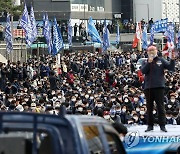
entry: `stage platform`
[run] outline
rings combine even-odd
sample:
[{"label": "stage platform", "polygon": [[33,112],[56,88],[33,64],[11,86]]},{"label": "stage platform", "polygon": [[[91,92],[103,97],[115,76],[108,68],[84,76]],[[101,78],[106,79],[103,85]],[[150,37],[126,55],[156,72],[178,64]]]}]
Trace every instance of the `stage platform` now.
[{"label": "stage platform", "polygon": [[142,136],[180,136],[180,125],[166,125],[166,128],[168,132],[163,132],[161,131],[159,126],[157,125],[158,126],[154,126],[154,130],[149,132],[145,132],[146,128],[147,130],[147,125],[138,125],[134,126],[128,126],[128,132],[134,132],[138,131],[141,137]]},{"label": "stage platform", "polygon": [[128,130],[128,134],[125,137],[123,142],[126,150],[128,154],[172,154],[176,154],[176,152],[178,148],[180,145],[180,125],[166,125],[166,128],[168,132],[163,132],[161,131],[159,126],[154,126],[154,130],[149,132],[145,132],[146,128],[147,130],[147,125],[134,125],[132,126],[127,126]]}]

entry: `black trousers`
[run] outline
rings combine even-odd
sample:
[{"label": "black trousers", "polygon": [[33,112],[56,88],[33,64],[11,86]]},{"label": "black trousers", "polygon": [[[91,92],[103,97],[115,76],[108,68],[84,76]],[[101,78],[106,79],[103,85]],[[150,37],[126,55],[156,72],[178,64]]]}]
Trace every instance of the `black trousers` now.
[{"label": "black trousers", "polygon": [[154,119],[153,112],[154,106],[154,102],[155,100],[156,104],[158,115],[158,121],[160,126],[165,126],[166,122],[165,113],[164,96],[164,88],[150,88],[152,89],[147,89],[144,91],[146,99],[147,113],[147,123],[149,126],[153,126],[154,124]]}]

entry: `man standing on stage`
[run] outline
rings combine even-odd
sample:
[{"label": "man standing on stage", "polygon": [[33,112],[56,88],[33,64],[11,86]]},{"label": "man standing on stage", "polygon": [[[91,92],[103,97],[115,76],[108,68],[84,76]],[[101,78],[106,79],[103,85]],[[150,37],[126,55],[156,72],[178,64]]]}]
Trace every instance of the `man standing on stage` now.
[{"label": "man standing on stage", "polygon": [[154,46],[150,46],[148,49],[147,54],[148,52],[148,58],[147,63],[143,64],[141,68],[142,73],[145,74],[145,81],[144,91],[146,99],[147,111],[147,122],[148,126],[146,130],[144,131],[147,132],[153,130],[154,120],[153,118],[153,114],[154,102],[156,102],[156,105],[158,113],[158,120],[159,122],[160,128],[162,131],[167,132],[166,127],[165,129],[166,120],[165,115],[164,96],[165,79],[164,78],[164,70],[167,69],[173,71],[174,71],[175,65],[175,56],[174,52],[172,52],[172,56],[170,62],[161,57],[158,57],[157,52],[157,48]]}]

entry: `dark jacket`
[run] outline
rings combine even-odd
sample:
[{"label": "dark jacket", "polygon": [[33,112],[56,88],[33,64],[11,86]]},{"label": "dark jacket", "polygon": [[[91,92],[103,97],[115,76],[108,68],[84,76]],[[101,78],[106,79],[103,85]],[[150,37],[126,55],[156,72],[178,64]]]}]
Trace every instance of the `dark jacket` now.
[{"label": "dark jacket", "polygon": [[161,88],[165,87],[165,85],[164,70],[167,69],[173,71],[174,71],[175,66],[175,62],[174,60],[170,60],[170,62],[166,60],[163,58],[159,57],[155,57],[152,63],[148,63],[148,62],[142,65],[141,70],[144,75],[145,73],[145,85],[144,89],[157,88]]}]

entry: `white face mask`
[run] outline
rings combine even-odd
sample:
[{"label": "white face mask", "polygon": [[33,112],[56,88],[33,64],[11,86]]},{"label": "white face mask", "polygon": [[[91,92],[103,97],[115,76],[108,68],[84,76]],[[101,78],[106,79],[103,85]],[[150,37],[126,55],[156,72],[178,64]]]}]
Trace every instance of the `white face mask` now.
[{"label": "white face mask", "polygon": [[136,108],[136,111],[139,112],[141,110],[138,108]]},{"label": "white face mask", "polygon": [[138,100],[138,98],[134,98],[134,101],[137,102]]},{"label": "white face mask", "polygon": [[105,115],[104,118],[105,119],[107,120],[110,119],[110,115]]},{"label": "white face mask", "polygon": [[144,94],[140,94],[142,95],[140,96],[144,98],[146,96]]},{"label": "white face mask", "polygon": [[37,108],[35,107],[31,107],[32,110],[35,110]]},{"label": "white face mask", "polygon": [[9,103],[10,102],[14,99],[8,99]]},{"label": "white face mask", "polygon": [[36,99],[32,99],[33,102],[37,100]]},{"label": "white face mask", "polygon": [[122,112],[126,112],[126,109],[122,109]]},{"label": "white face mask", "polygon": [[89,95],[85,95],[85,98],[88,99],[89,97]]},{"label": "white face mask", "polygon": [[154,109],[153,114],[156,114],[156,111]]},{"label": "white face mask", "polygon": [[88,116],[91,116],[92,115],[91,112],[88,112]]},{"label": "white face mask", "polygon": [[77,100],[74,98],[70,100],[73,100],[71,101],[75,102]]},{"label": "white face mask", "polygon": [[172,106],[173,105],[168,105],[168,108],[171,108]]},{"label": "white face mask", "polygon": [[127,103],[128,101],[128,99],[126,99],[123,101]]},{"label": "white face mask", "polygon": [[80,106],[77,110],[77,111],[82,112],[83,110],[82,106],[81,108]]},{"label": "white face mask", "polygon": [[59,100],[61,97],[62,96],[58,96]]},{"label": "white face mask", "polygon": [[166,117],[168,120],[172,118],[170,117]]},{"label": "white face mask", "polygon": [[175,100],[176,99],[171,99],[171,103],[172,101],[174,104]]},{"label": "white face mask", "polygon": [[97,107],[102,107],[104,105],[102,104],[97,104]]},{"label": "white face mask", "polygon": [[116,117],[114,116],[116,115],[111,115],[112,118]]},{"label": "white face mask", "polygon": [[27,101],[26,102],[29,100],[28,98],[23,100]]},{"label": "white face mask", "polygon": [[88,91],[88,94],[91,94],[91,91]]},{"label": "white face mask", "polygon": [[145,114],[145,111],[140,111],[140,114],[143,115]]},{"label": "white face mask", "polygon": [[111,99],[112,103],[113,102],[117,99]]},{"label": "white face mask", "polygon": [[93,100],[95,98],[91,96],[90,99]]},{"label": "white face mask", "polygon": [[54,112],[55,111],[51,110],[50,109],[49,114],[54,114]]},{"label": "white face mask", "polygon": [[138,119],[138,117],[132,117],[137,121]]}]

